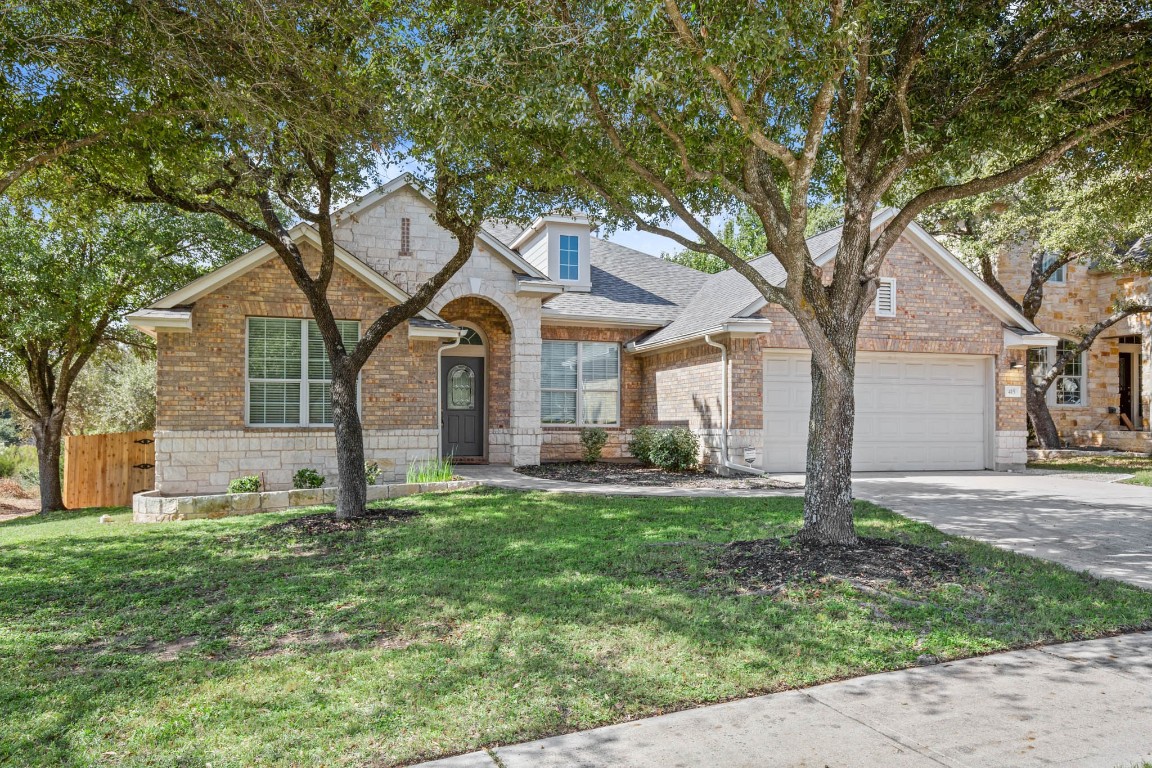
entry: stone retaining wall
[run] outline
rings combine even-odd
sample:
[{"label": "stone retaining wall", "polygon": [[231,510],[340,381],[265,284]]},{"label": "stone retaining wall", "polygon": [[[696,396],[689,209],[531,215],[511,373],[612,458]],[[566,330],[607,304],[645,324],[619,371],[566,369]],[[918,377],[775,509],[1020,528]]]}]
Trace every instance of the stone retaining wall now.
[{"label": "stone retaining wall", "polygon": [[[338,488],[333,487],[314,489],[303,489],[254,493],[205,495],[197,496],[164,496],[155,491],[136,494],[133,498],[133,522],[146,523],[201,519],[214,519],[335,503]],[[400,483],[368,486],[368,501],[374,501],[417,494],[460,490],[480,485],[476,480],[457,480],[453,481],[416,484]]]}]

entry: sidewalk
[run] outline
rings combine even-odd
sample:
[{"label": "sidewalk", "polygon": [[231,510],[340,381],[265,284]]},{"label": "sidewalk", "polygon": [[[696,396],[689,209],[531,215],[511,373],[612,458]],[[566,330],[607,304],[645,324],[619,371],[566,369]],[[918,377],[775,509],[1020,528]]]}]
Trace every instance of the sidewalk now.
[{"label": "sidewalk", "polygon": [[679,766],[857,768],[1040,766],[1060,765],[1093,768],[1130,768],[1152,758],[1152,632],[1084,642],[1057,645],[869,676],[805,689],[732,702],[425,763],[422,768],[672,768]]}]

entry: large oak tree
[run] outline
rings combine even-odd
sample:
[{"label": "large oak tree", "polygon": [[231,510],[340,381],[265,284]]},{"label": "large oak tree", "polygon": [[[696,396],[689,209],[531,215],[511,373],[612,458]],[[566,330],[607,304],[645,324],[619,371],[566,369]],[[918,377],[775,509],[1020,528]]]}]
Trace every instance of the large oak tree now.
[{"label": "large oak tree", "polygon": [[[850,0],[682,4],[677,0],[638,3],[625,0],[444,1],[445,11],[428,31],[430,66],[455,74],[455,90],[446,106],[457,118],[534,149],[533,163],[586,193],[602,214],[641,230],[666,236],[688,249],[717,256],[750,281],[766,299],[793,314],[811,349],[812,396],[802,540],[824,543],[852,544],[851,460],[855,406],[853,387],[858,330],[873,300],[883,260],[908,224],[929,207],[1013,184],[1059,160],[1077,145],[1107,145],[1148,129],[1152,38],[1147,4],[1080,0],[1057,4],[1036,0]],[[785,285],[773,285],[722,241],[707,220],[739,206],[748,206],[760,221],[766,244],[788,273]],[[844,225],[834,266],[818,268],[804,242],[810,202],[831,197],[841,205]],[[873,233],[872,215],[885,202],[900,208],[882,232]],[[678,216],[691,232],[684,236],[668,225]],[[976,167],[972,157],[995,157],[994,164]]]},{"label": "large oak tree", "polygon": [[[499,143],[481,147],[485,135],[416,105],[415,94],[428,87],[430,76],[421,76],[406,12],[383,2],[374,8],[350,1],[286,0],[273,4],[247,0],[140,0],[130,3],[138,31],[136,55],[154,63],[144,81],[155,93],[176,94],[185,109],[111,144],[116,162],[73,162],[94,186],[129,202],[169,205],[188,212],[213,215],[273,249],[308,302],[331,364],[331,397],[339,478],[338,517],[363,515],[366,498],[363,435],[356,394],[357,376],[371,354],[392,330],[424,309],[470,257],[483,220],[496,215],[514,215],[529,198],[505,170]],[[377,178],[378,167],[403,160],[416,162],[417,175],[435,206],[434,219],[454,236],[457,250],[403,301],[383,311],[349,348],[341,336],[328,294],[337,259],[333,214]],[[289,233],[296,222],[306,222],[319,232],[319,260],[312,264]]]}]

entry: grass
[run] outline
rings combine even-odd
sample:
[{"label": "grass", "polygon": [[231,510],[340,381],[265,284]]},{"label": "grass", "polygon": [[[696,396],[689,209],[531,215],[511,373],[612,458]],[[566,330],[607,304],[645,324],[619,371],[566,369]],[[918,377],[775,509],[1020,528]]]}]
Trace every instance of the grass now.
[{"label": "grass", "polygon": [[1079,472],[1088,472],[1133,474],[1132,478],[1119,481],[1128,484],[1152,486],[1152,457],[1144,456],[1124,456],[1103,455],[1099,456],[1080,456],[1048,459],[1028,463],[1029,468],[1052,469]]},{"label": "grass", "polygon": [[454,469],[451,457],[438,457],[432,460],[414,461],[409,465],[406,475],[406,482],[410,484],[416,484],[451,481],[454,476]]},{"label": "grass", "polygon": [[[394,765],[758,693],[909,666],[923,653],[947,659],[1146,626],[1152,618],[1152,593],[956,538],[863,502],[858,507],[860,532],[934,546],[947,542],[977,567],[971,575],[908,600],[861,593],[839,582],[794,587],[776,596],[736,595],[709,570],[715,542],[789,534],[801,523],[800,499],[615,498],[481,490],[392,501],[421,513],[402,522],[303,540],[266,528],[299,512],[147,526],[132,525],[125,510],[92,510],[10,521],[0,530],[0,766],[215,766]],[[110,511],[114,524],[97,522]]]}]

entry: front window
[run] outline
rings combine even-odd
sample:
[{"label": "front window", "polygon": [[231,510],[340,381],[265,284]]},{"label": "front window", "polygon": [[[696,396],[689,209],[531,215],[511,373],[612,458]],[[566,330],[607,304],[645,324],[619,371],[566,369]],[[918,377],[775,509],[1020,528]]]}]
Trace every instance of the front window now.
[{"label": "front window", "polygon": [[[1063,367],[1049,390],[1047,399],[1050,404],[1066,406],[1081,406],[1085,404],[1085,352],[1072,357]],[[1057,357],[1076,347],[1075,343],[1061,339],[1057,348],[1042,348],[1030,349],[1028,353],[1029,371],[1034,380],[1039,380],[1055,362]]]},{"label": "front window", "polygon": [[555,341],[545,341],[542,345],[542,369],[541,420],[546,424],[581,425],[619,425],[620,363],[619,345],[614,343]]},{"label": "front window", "polygon": [[[331,389],[331,368],[317,324],[311,320],[248,317],[247,337],[248,423],[254,425],[301,426],[332,424]],[[359,339],[359,323],[355,321],[337,321],[345,346],[353,348]]]},{"label": "front window", "polygon": [[571,235],[560,235],[559,240],[559,264],[561,280],[579,280],[580,275],[579,252],[579,237]]}]

